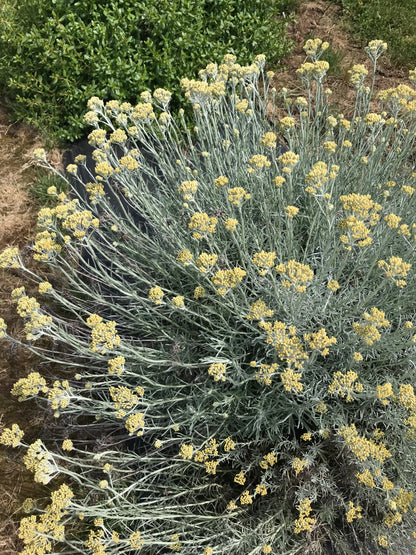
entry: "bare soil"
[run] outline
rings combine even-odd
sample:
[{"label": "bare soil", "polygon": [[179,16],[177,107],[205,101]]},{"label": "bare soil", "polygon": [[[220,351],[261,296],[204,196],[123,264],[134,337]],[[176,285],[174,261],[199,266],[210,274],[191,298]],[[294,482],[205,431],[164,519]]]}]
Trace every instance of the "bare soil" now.
[{"label": "bare soil", "polygon": [[[34,129],[20,123],[9,124],[6,110],[0,103],[0,252],[6,247],[17,246],[25,253],[29,264],[30,244],[36,233],[36,216],[37,208],[28,191],[37,174],[31,157],[34,149],[43,146],[40,136]],[[278,91],[285,86],[292,97],[303,94],[300,80],[295,76],[295,71],[306,59],[302,46],[308,38],[320,38],[328,41],[336,52],[341,52],[343,56],[339,59],[336,75],[328,75],[327,86],[336,92],[337,110],[347,116],[352,112],[354,91],[348,84],[348,69],[360,62],[370,69],[370,63],[363,49],[352,40],[342,23],[340,7],[323,0],[309,0],[301,2],[296,14],[296,22],[289,27],[288,34],[295,44],[294,52],[282,61],[286,68],[277,72],[272,84]],[[42,495],[42,490],[34,485],[32,479],[22,464],[20,453],[0,449],[0,552],[5,555],[16,555],[21,547],[17,534],[18,521],[23,516],[21,505],[26,497],[37,497]],[[16,380],[27,375],[37,365],[34,357],[21,349],[11,347],[7,342],[0,340],[0,428],[16,422],[25,430],[26,436],[33,441],[41,424],[42,416],[36,413],[35,407],[27,403],[21,405],[10,394],[10,389]],[[0,314],[7,322],[10,335],[22,338],[22,324],[10,299],[11,290],[24,284],[29,292],[31,284],[23,283],[19,273],[0,270]],[[393,66],[386,55],[380,61],[376,85],[376,90],[389,88],[407,80],[407,70]],[[55,150],[48,156],[58,167],[61,163],[61,152]]]}]

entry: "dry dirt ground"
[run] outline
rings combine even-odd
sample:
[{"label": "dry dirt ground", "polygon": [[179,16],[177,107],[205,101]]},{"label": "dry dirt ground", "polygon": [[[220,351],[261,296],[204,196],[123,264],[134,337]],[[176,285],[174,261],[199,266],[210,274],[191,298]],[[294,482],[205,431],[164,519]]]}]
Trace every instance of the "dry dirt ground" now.
[{"label": "dry dirt ground", "polygon": [[[6,110],[0,104],[0,251],[9,246],[17,246],[29,255],[29,245],[35,236],[36,207],[29,193],[29,187],[37,175],[32,160],[32,150],[44,145],[36,131],[26,125],[9,123]],[[296,16],[296,22],[289,27],[289,35],[296,44],[293,53],[283,61],[287,69],[278,71],[272,85],[278,90],[285,86],[293,98],[303,93],[300,81],[294,72],[306,59],[302,47],[307,38],[320,38],[329,42],[335,52],[336,70],[328,75],[327,85],[333,90],[338,103],[336,109],[348,116],[353,106],[353,91],[348,84],[348,70],[353,64],[362,63],[371,67],[362,47],[355,44],[342,25],[340,8],[323,0],[301,1]],[[20,547],[17,532],[18,521],[23,515],[20,508],[25,497],[38,497],[40,489],[34,488],[31,478],[23,467],[18,453],[0,450],[0,552],[5,555],[16,555]],[[27,375],[36,366],[36,360],[20,349],[11,348],[7,342],[0,340],[0,427],[16,422],[24,429],[29,440],[33,440],[43,417],[26,403],[20,405],[10,394],[11,387],[16,380]],[[0,270],[0,316],[6,320],[10,334],[18,337],[22,335],[21,323],[10,300],[10,293],[13,288],[23,285],[19,274]],[[386,55],[380,62],[376,86],[378,90],[395,86],[400,82],[407,82],[407,72],[390,64]],[[60,165],[60,152],[52,152],[52,160],[55,164]],[[25,284],[29,292],[30,285]]]}]

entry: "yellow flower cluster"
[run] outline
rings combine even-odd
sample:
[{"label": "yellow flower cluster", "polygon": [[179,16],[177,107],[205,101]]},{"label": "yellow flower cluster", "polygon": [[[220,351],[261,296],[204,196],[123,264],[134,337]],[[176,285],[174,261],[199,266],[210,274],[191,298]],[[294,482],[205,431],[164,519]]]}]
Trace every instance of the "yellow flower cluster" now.
[{"label": "yellow flower cluster", "polygon": [[144,540],[141,538],[141,534],[138,530],[129,535],[129,542],[131,547],[139,551],[141,550],[144,544]]},{"label": "yellow flower cluster", "polygon": [[237,111],[243,114],[251,115],[252,114],[252,110],[253,109],[249,108],[249,103],[247,99],[239,99],[239,97],[236,97],[236,102],[235,106],[236,110]]},{"label": "yellow flower cluster", "polygon": [[218,444],[215,438],[211,438],[205,448],[201,450],[196,452],[194,456],[194,461],[199,462],[204,462],[207,473],[215,475],[218,461],[208,457],[214,457],[218,456]]},{"label": "yellow flower cluster", "polygon": [[355,519],[361,519],[362,517],[361,510],[362,512],[362,507],[360,506],[354,506],[353,502],[349,500],[349,509],[346,513],[346,516],[347,522],[351,522]]},{"label": "yellow flower cluster", "polygon": [[301,373],[294,372],[293,368],[288,368],[285,372],[281,373],[280,377],[283,384],[285,390],[291,392],[293,388],[293,390],[298,393],[303,390],[303,386],[300,381],[301,377]]},{"label": "yellow flower cluster", "polygon": [[258,273],[262,276],[266,275],[270,269],[274,266],[274,262],[276,258],[276,252],[267,252],[263,250],[259,253],[255,253],[253,257],[252,261],[255,265],[259,267]]},{"label": "yellow flower cluster", "polygon": [[[393,115],[397,116],[401,111],[404,115],[415,111],[416,91],[407,85],[400,84],[396,87],[380,91],[378,96],[382,103],[386,105]],[[392,117],[390,119],[392,123],[397,121]]]},{"label": "yellow flower cluster", "polygon": [[227,437],[224,442],[224,444],[223,448],[225,452],[228,452],[232,450],[235,450],[235,442],[230,438],[232,437]]},{"label": "yellow flower cluster", "polygon": [[115,143],[120,144],[124,143],[127,139],[127,136],[125,132],[121,129],[117,129],[111,133],[109,138],[110,142],[114,144]]},{"label": "yellow flower cluster", "polygon": [[375,483],[373,477],[373,476],[369,470],[370,469],[365,469],[362,473],[358,473],[355,475],[360,483],[361,483],[371,488],[375,488]]},{"label": "yellow flower cluster", "polygon": [[277,138],[276,134],[272,132],[268,132],[263,135],[263,136],[260,144],[265,147],[273,149],[276,148],[276,144]]},{"label": "yellow flower cluster", "polygon": [[261,363],[259,368],[256,371],[254,376],[257,382],[264,385],[271,385],[271,377],[277,372],[278,368],[278,364],[276,363],[269,365]]},{"label": "yellow flower cluster", "polygon": [[241,485],[244,485],[246,481],[246,479],[245,475],[243,471],[240,471],[239,473],[235,475],[234,479],[234,483],[235,482]]},{"label": "yellow flower cluster", "polygon": [[234,232],[238,223],[238,220],[231,218],[227,218],[224,223],[225,228],[229,231]]},{"label": "yellow flower cluster", "polygon": [[217,293],[221,295],[225,295],[229,290],[237,286],[243,279],[246,275],[246,271],[236,266],[233,270],[219,270],[211,279],[211,280],[217,288]]},{"label": "yellow flower cluster", "polygon": [[321,328],[318,332],[310,334],[304,334],[304,339],[309,342],[310,349],[318,350],[322,356],[327,356],[329,353],[329,347],[337,343],[337,339],[334,337],[328,337],[324,328]]},{"label": "yellow flower cluster", "polygon": [[299,208],[295,206],[289,205],[290,206],[286,206],[285,209],[286,215],[290,218],[292,218],[298,214],[299,210]]},{"label": "yellow flower cluster", "polygon": [[359,90],[362,90],[363,85],[365,79],[368,74],[368,71],[363,64],[357,64],[353,65],[352,69],[347,72],[350,74],[350,83]]},{"label": "yellow flower cluster", "polygon": [[217,218],[213,217],[209,217],[206,213],[201,213],[197,212],[192,215],[190,223],[188,225],[189,229],[194,230],[193,237],[195,239],[201,239],[206,236],[207,233],[215,233],[215,228],[218,222]]},{"label": "yellow flower cluster", "polygon": [[199,270],[201,273],[205,273],[209,272],[216,263],[219,257],[215,254],[201,253],[196,260],[196,265],[198,266]]},{"label": "yellow flower cluster", "polygon": [[149,123],[155,118],[155,116],[151,102],[145,102],[139,103],[133,108],[132,114],[132,118],[136,120],[140,120],[144,122]]},{"label": "yellow flower cluster", "polygon": [[325,41],[325,42],[318,38],[312,39],[307,40],[303,47],[303,49],[307,55],[313,58],[318,57],[329,47],[329,43]]},{"label": "yellow flower cluster", "polygon": [[280,119],[279,123],[282,130],[284,132],[294,127],[295,127],[295,119],[291,117],[283,117],[285,118]]},{"label": "yellow flower cluster", "polygon": [[144,427],[144,413],[134,413],[127,418],[125,423],[125,427],[129,433],[130,436],[136,432],[136,436],[143,436],[143,431],[139,429]]},{"label": "yellow flower cluster", "polygon": [[287,151],[277,158],[278,163],[282,166],[282,172],[288,174],[290,174],[295,165],[299,162],[299,161],[300,156],[291,151]]},{"label": "yellow flower cluster", "polygon": [[177,256],[177,260],[186,266],[190,264],[191,263],[193,259],[193,255],[189,249],[184,249],[179,252]]},{"label": "yellow flower cluster", "polygon": [[388,547],[388,541],[387,536],[383,535],[385,536],[379,536],[378,539],[378,544],[382,547]]},{"label": "yellow flower cluster", "polygon": [[20,444],[20,440],[24,437],[24,433],[17,424],[13,424],[11,428],[4,428],[0,436],[0,445],[10,446],[14,448]]},{"label": "yellow flower cluster", "polygon": [[311,512],[311,504],[309,498],[304,498],[300,500],[300,504],[297,507],[299,514],[299,518],[295,520],[295,524],[294,533],[298,534],[303,531],[311,531],[314,524],[315,524],[316,520],[310,517],[309,516]]},{"label": "yellow flower cluster", "polygon": [[92,555],[106,555],[109,553],[105,550],[107,546],[103,539],[104,535],[104,531],[105,530],[101,529],[97,531],[91,530],[88,538],[85,542],[85,546],[92,552]]},{"label": "yellow flower cluster", "polygon": [[45,230],[45,231],[38,233],[35,238],[35,243],[33,249],[35,253],[33,256],[34,260],[41,261],[45,261],[52,260],[55,256],[61,252],[62,248],[55,240],[56,238],[56,233]]},{"label": "yellow flower cluster", "polygon": [[194,298],[197,299],[204,298],[205,296],[205,290],[203,287],[199,286],[197,286],[194,291]]},{"label": "yellow flower cluster", "polygon": [[122,356],[118,356],[114,358],[109,360],[108,361],[108,374],[113,375],[115,374],[119,376],[121,375],[124,369],[125,362],[126,362],[124,357]]},{"label": "yellow flower cluster", "polygon": [[399,390],[399,403],[407,409],[416,410],[416,395],[414,394],[414,390],[412,384],[401,384]]},{"label": "yellow flower cluster", "polygon": [[337,148],[337,144],[333,141],[328,141],[324,142],[323,145],[322,145],[324,149],[325,150],[331,153],[335,153]]},{"label": "yellow flower cluster", "polygon": [[52,286],[49,282],[45,281],[46,282],[41,282],[39,285],[38,290],[40,294],[44,294],[52,290]]},{"label": "yellow flower cluster", "polygon": [[129,171],[133,171],[139,168],[139,164],[137,160],[132,156],[131,155],[127,155],[122,157],[119,159],[119,164],[121,168]]},{"label": "yellow flower cluster", "polygon": [[40,439],[39,439],[30,445],[26,453],[23,458],[23,461],[27,469],[33,472],[35,481],[46,485],[58,472],[58,470],[52,456],[48,451]]},{"label": "yellow flower cluster", "polygon": [[285,278],[281,285],[286,288],[290,288],[293,287],[296,291],[300,293],[305,291],[307,286],[314,276],[313,272],[309,266],[295,261],[296,260],[289,260],[287,264],[280,264],[275,267],[277,272]]},{"label": "yellow flower cluster", "polygon": [[191,460],[193,456],[193,453],[194,449],[192,445],[191,444],[187,445],[186,444],[182,444],[180,449],[179,456],[184,459],[187,460]]},{"label": "yellow flower cluster", "polygon": [[[151,288],[149,292],[148,298],[152,301],[157,305],[158,305],[162,304],[162,300],[164,295],[164,293],[160,287],[156,285],[156,287]],[[186,251],[182,251],[180,252],[178,256],[180,255]],[[180,261],[183,262],[183,260]]]},{"label": "yellow flower cluster", "polygon": [[392,482],[385,477],[383,477],[382,480],[382,486],[383,490],[388,491],[394,489],[394,485],[393,482]]},{"label": "yellow flower cluster", "polygon": [[414,497],[413,493],[409,491],[406,491],[402,488],[400,488],[399,493],[400,494],[394,497],[394,501],[402,513],[407,513],[412,502]]},{"label": "yellow flower cluster", "polygon": [[115,409],[117,410],[116,417],[119,418],[124,418],[126,415],[126,411],[136,407],[139,402],[139,397],[143,396],[144,392],[143,388],[139,386],[134,389],[135,393],[131,390],[125,386],[121,386],[115,387],[113,386],[109,388],[110,395],[114,403]]},{"label": "yellow flower cluster", "polygon": [[48,392],[48,388],[46,385],[46,380],[37,372],[32,372],[25,378],[20,378],[13,386],[11,393],[12,395],[17,396],[19,401],[22,401],[29,397],[33,395],[37,395],[39,392],[46,393]]},{"label": "yellow flower cluster", "polygon": [[348,235],[341,236],[341,241],[348,245],[346,250],[351,250],[351,241],[357,241],[359,246],[362,247],[369,245],[373,239],[369,237],[370,229],[366,224],[373,227],[378,222],[379,218],[378,212],[382,209],[381,205],[373,202],[370,195],[361,195],[353,193],[341,196],[340,199],[343,203],[344,209],[353,213],[345,219],[342,219],[338,225],[342,229],[347,231]]},{"label": "yellow flower cluster", "polygon": [[299,338],[296,335],[296,328],[292,326],[287,327],[287,325],[280,321],[276,321],[272,324],[269,322],[260,321],[258,325],[267,334],[266,343],[274,346],[280,359],[285,361],[296,368],[301,369],[303,366],[304,362],[308,357],[303,348]]},{"label": "yellow flower cluster", "polygon": [[225,375],[226,371],[226,365],[223,363],[212,363],[208,369],[208,374],[213,377],[214,381],[225,381],[226,379]]},{"label": "yellow flower cluster", "polygon": [[214,100],[218,97],[224,96],[226,92],[225,82],[220,80],[210,83],[210,84],[205,81],[198,81],[198,80],[183,78],[180,83],[185,91],[185,97],[191,101],[193,105],[203,105],[208,102]]},{"label": "yellow flower cluster", "polygon": [[6,334],[7,326],[3,318],[0,318],[0,339],[2,339]]},{"label": "yellow flower cluster", "polygon": [[267,489],[265,485],[263,484],[258,484],[255,488],[255,493],[259,495],[264,496],[268,494]]},{"label": "yellow flower cluster", "polygon": [[378,267],[384,269],[386,277],[391,278],[395,281],[396,285],[401,288],[406,285],[406,281],[402,278],[406,277],[411,267],[411,264],[403,262],[402,258],[394,256],[389,258],[388,264],[385,260],[380,260],[378,263]]},{"label": "yellow flower cluster", "polygon": [[273,452],[269,452],[269,453],[265,455],[260,463],[260,467],[265,470],[266,470],[270,467],[272,467],[276,464],[277,460],[278,460],[276,456]]},{"label": "yellow flower cluster", "polygon": [[415,190],[413,187],[404,185],[404,186],[401,187],[401,191],[402,190],[410,196],[412,196]]},{"label": "yellow flower cluster", "polygon": [[99,220],[97,218],[93,218],[91,211],[86,210],[84,211],[78,211],[71,214],[63,221],[62,226],[64,229],[71,230],[73,233],[74,237],[82,240],[86,235],[86,231],[91,227],[98,228],[99,224]]},{"label": "yellow flower cluster", "polygon": [[44,149],[42,148],[36,148],[35,150],[34,148],[33,155],[34,159],[40,162],[48,160],[46,158],[46,153]]},{"label": "yellow flower cluster", "polygon": [[327,406],[326,405],[323,401],[321,401],[316,405],[315,410],[316,412],[321,414],[325,414],[328,410]]},{"label": "yellow flower cluster", "polygon": [[90,145],[95,146],[103,146],[106,140],[106,131],[103,129],[94,129],[88,136],[88,140]]},{"label": "yellow flower cluster", "polygon": [[116,331],[116,321],[110,321],[104,324],[102,317],[96,314],[92,314],[86,321],[87,325],[92,328],[91,335],[92,341],[89,348],[93,352],[105,353],[108,350],[120,345],[120,338]]},{"label": "yellow flower cluster", "polygon": [[53,383],[53,387],[48,390],[48,399],[51,403],[51,407],[54,411],[60,408],[67,408],[71,396],[71,392],[68,381],[64,379],[61,383],[58,379]]},{"label": "yellow flower cluster", "polygon": [[0,268],[20,268],[19,257],[19,248],[5,248],[0,254]]},{"label": "yellow flower cluster", "polygon": [[161,88],[157,88],[153,93],[153,98],[158,101],[166,108],[170,101],[172,96],[171,92],[165,89]]},{"label": "yellow flower cluster", "polygon": [[17,311],[20,316],[24,318],[30,318],[25,324],[24,328],[27,340],[33,340],[37,339],[44,334],[52,322],[52,317],[42,314],[39,309],[41,307],[35,298],[26,296],[24,293],[24,287],[12,291],[12,299],[18,299],[17,304]]},{"label": "yellow flower cluster", "polygon": [[343,209],[350,211],[359,218],[364,220],[369,219],[370,221],[370,225],[375,225],[379,220],[379,216],[378,212],[383,208],[379,204],[374,202],[369,194],[365,195],[356,194],[355,192],[348,195],[343,195],[339,198],[343,204]]},{"label": "yellow flower cluster", "polygon": [[328,282],[327,287],[330,290],[334,292],[338,290],[340,287],[339,282],[335,280],[332,280]]},{"label": "yellow flower cluster", "polygon": [[280,188],[286,180],[282,176],[278,176],[274,178],[273,181],[275,183],[276,187]]},{"label": "yellow flower cluster", "polygon": [[378,399],[380,399],[382,404],[384,405],[388,405],[390,401],[389,402],[389,397],[394,397],[394,393],[392,388],[392,384],[389,382],[387,382],[383,385],[381,385],[377,386],[377,391]]},{"label": "yellow flower cluster", "polygon": [[356,382],[358,375],[352,371],[348,371],[345,375],[341,372],[335,372],[333,375],[334,379],[332,383],[328,386],[328,392],[332,394],[336,394],[342,397],[342,398],[346,397],[346,401],[350,402],[354,401],[353,393],[363,391],[363,386],[360,382]]},{"label": "yellow flower cluster", "polygon": [[250,308],[250,312],[247,314],[246,318],[251,321],[252,320],[264,320],[264,318],[272,317],[274,315],[274,311],[268,308],[266,304],[260,299],[253,303]]},{"label": "yellow flower cluster", "polygon": [[224,176],[220,176],[214,180],[214,183],[216,187],[221,187],[227,185],[229,182],[228,178]]},{"label": "yellow flower cluster", "polygon": [[28,555],[43,555],[52,551],[52,539],[58,541],[63,541],[65,532],[65,526],[60,522],[66,511],[74,495],[70,488],[66,484],[62,484],[58,490],[51,493],[51,503],[46,508],[44,513],[37,516],[33,515],[22,519],[20,523],[19,532],[19,538],[22,539],[25,547],[21,553]]},{"label": "yellow flower cluster", "polygon": [[71,451],[73,448],[73,442],[69,439],[65,439],[62,443],[62,450],[67,451]]},{"label": "yellow flower cluster", "polygon": [[263,155],[259,154],[255,155],[249,159],[249,163],[251,167],[257,169],[261,169],[265,167],[269,167],[271,166],[271,162],[267,159],[267,157]]},{"label": "yellow flower cluster", "polygon": [[296,70],[296,74],[308,85],[310,84],[310,80],[313,79],[318,81],[322,80],[329,68],[329,63],[325,61],[316,61],[314,62],[307,62],[302,64],[300,68]]},{"label": "yellow flower cluster", "polygon": [[232,188],[228,189],[228,198],[229,202],[236,206],[240,206],[243,202],[244,200],[248,200],[251,198],[251,194],[247,193],[244,188],[240,187],[234,187],[236,188]]},{"label": "yellow flower cluster", "polygon": [[356,333],[360,336],[364,338],[366,344],[371,345],[376,341],[380,341],[381,335],[377,328],[390,326],[390,322],[385,318],[385,313],[373,306],[370,314],[366,312],[362,315],[367,323],[365,324],[361,324],[357,322],[353,323],[353,328]]},{"label": "yellow flower cluster", "polygon": [[174,534],[171,536],[171,540],[172,542],[169,546],[170,549],[174,551],[181,551],[181,548],[182,544],[179,540],[179,536],[178,534]]},{"label": "yellow flower cluster", "polygon": [[292,466],[295,471],[296,476],[307,466],[307,462],[296,457],[293,461],[292,464]]},{"label": "yellow flower cluster", "polygon": [[373,40],[371,41],[370,41],[365,49],[366,52],[372,60],[375,60],[387,50],[387,43],[381,40]]},{"label": "yellow flower cluster", "polygon": [[184,201],[189,201],[193,200],[194,196],[198,188],[198,183],[195,179],[190,181],[186,181],[182,182],[180,187],[178,189],[179,194],[181,194]]},{"label": "yellow flower cluster", "polygon": [[384,521],[384,522],[388,527],[392,527],[394,524],[399,523],[402,521],[402,516],[400,512],[397,512],[393,513],[389,513],[385,516]]},{"label": "yellow flower cluster", "polygon": [[354,424],[349,425],[351,426],[342,426],[338,432],[344,439],[347,446],[355,455],[360,461],[364,461],[369,458],[373,458],[382,463],[388,458],[392,456],[383,443],[376,443],[372,440],[369,440],[359,435]]},{"label": "yellow flower cluster", "polygon": [[184,308],[185,304],[184,303],[184,296],[176,296],[171,299],[174,307],[180,309],[180,308]]},{"label": "yellow flower cluster", "polygon": [[369,126],[375,126],[376,124],[383,123],[384,121],[381,115],[376,113],[368,113],[364,118],[365,123]]}]

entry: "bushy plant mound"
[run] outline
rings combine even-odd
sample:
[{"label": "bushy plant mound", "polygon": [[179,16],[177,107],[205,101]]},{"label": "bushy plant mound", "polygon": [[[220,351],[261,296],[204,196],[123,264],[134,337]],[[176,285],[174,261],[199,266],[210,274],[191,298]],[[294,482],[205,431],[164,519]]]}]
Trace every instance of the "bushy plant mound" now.
[{"label": "bushy plant mound", "polygon": [[213,60],[218,62],[228,52],[236,53],[245,64],[256,55],[268,51],[269,62],[277,62],[290,51],[290,41],[284,36],[288,20],[286,11],[291,7],[293,0],[160,0],[117,0],[57,0],[51,3],[40,0],[4,0],[0,8],[0,86],[11,99],[15,117],[37,126],[53,138],[62,141],[72,141],[81,136],[85,127],[81,117],[88,99],[95,94],[104,99],[120,98],[137,103],[139,92],[147,88],[168,87],[175,93],[179,93],[178,82],[180,78],[192,75],[205,64]]},{"label": "bushy plant mound", "polygon": [[[54,269],[49,283],[29,273],[39,284],[40,302],[16,288],[11,294],[24,321],[29,348],[63,368],[55,382],[35,371],[15,384],[12,393],[20,399],[37,398],[58,420],[45,437],[27,445],[17,424],[2,431],[2,444],[25,446],[24,462],[38,480],[52,488],[51,500],[22,519],[19,534],[26,546],[22,553],[149,553],[283,554],[308,553],[409,553],[416,543],[412,536],[415,520],[414,482],[416,425],[415,364],[415,183],[414,160],[416,91],[405,84],[379,93],[380,111],[370,111],[371,89],[365,86],[365,66],[353,66],[350,79],[357,92],[353,118],[332,112],[331,93],[323,84],[328,64],[318,59],[327,44],[315,39],[304,46],[310,59],[297,70],[306,94],[293,99],[268,88],[272,74],[263,74],[264,57],[243,68],[228,54],[221,65],[209,64],[199,80],[182,81],[195,113],[195,137],[169,111],[170,92],[159,89],[135,106],[91,98],[87,119],[96,126],[88,138],[94,146],[95,171],[85,188],[85,198],[71,198],[59,193],[57,207],[41,209],[33,257]],[[23,255],[11,247],[0,255],[0,265],[25,272]],[[366,50],[374,64],[386,45],[374,40]],[[75,176],[86,162],[81,155],[66,171]],[[277,103],[283,103],[288,114],[276,121]],[[39,162],[47,167],[45,151],[36,151]],[[8,338],[5,322],[0,320],[1,334]]]}]

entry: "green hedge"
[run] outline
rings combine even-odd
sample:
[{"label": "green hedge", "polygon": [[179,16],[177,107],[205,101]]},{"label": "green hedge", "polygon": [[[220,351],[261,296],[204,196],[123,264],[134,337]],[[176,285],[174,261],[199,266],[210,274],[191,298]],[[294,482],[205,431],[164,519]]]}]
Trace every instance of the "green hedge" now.
[{"label": "green hedge", "polygon": [[105,99],[122,98],[135,103],[139,92],[146,88],[167,87],[179,96],[178,83],[183,76],[192,77],[200,67],[209,61],[218,61],[228,52],[237,53],[243,64],[258,53],[267,53],[269,62],[276,63],[290,50],[291,42],[284,36],[288,21],[287,12],[293,4],[293,0],[160,0],[156,3],[152,0],[99,0],[51,0],[4,0],[0,9],[0,86],[12,105],[14,116],[39,127],[53,138],[62,141],[72,141],[82,135],[84,126],[81,116],[85,110],[86,102],[93,94]]}]

